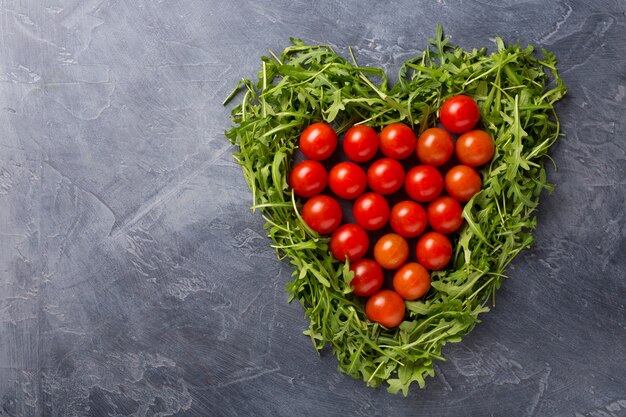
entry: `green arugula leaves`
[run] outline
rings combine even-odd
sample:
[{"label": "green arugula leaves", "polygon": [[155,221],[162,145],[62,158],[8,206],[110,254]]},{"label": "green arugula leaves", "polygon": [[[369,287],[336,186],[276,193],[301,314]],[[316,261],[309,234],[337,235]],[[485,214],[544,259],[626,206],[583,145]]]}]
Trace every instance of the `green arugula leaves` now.
[{"label": "green arugula leaves", "polygon": [[[243,101],[232,110],[233,126],[225,135],[240,149],[234,155],[253,194],[254,209],[260,209],[267,223],[265,227],[279,258],[286,258],[295,268],[292,281],[286,285],[289,293],[302,302],[311,327],[305,332],[318,350],[329,344],[339,361],[339,370],[376,387],[386,380],[390,392],[407,394],[413,381],[423,388],[426,376],[434,376],[433,359],[444,360],[441,350],[446,343],[457,342],[479,322],[478,315],[489,310],[486,305],[501,285],[506,267],[519,252],[533,244],[532,230],[537,226],[534,214],[542,189],[550,189],[542,163],[549,149],[559,137],[559,125],[553,104],[567,92],[556,70],[556,57],[544,50],[542,59],[535,57],[533,46],[521,48],[519,44],[506,47],[501,39],[496,39],[497,51],[488,55],[486,49],[468,51],[449,45],[440,25],[430,47],[419,56],[404,63],[399,71],[399,82],[389,89],[384,70],[358,67],[352,55],[352,64],[326,46],[310,46],[296,40],[278,56],[263,57],[258,81],[242,80],[224,104],[244,89]],[[466,223],[455,242],[456,251],[450,268],[432,274],[432,288],[423,301],[406,302],[409,316],[397,329],[388,329],[367,320],[362,303],[352,293],[349,285],[352,275],[347,265],[336,261],[328,251],[328,240],[309,229],[299,214],[301,204],[289,189],[287,179],[300,133],[310,123],[322,120],[333,124],[339,134],[358,122],[378,128],[394,122],[409,123],[419,132],[435,125],[438,109],[446,98],[461,93],[473,96],[481,110],[481,124],[495,139],[496,152],[492,162],[481,170],[483,189],[466,205],[463,213]]]}]

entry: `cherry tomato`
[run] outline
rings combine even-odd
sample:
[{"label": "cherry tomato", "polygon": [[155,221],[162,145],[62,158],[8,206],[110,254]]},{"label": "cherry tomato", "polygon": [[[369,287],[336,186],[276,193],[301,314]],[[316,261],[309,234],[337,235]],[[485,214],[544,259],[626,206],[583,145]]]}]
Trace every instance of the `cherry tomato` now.
[{"label": "cherry tomato", "polygon": [[449,195],[461,202],[468,202],[474,195],[480,191],[482,184],[480,176],[473,168],[463,165],[457,165],[449,170],[445,177],[445,188]]},{"label": "cherry tomato", "polygon": [[376,230],[382,228],[388,221],[390,214],[390,209],[386,199],[378,193],[369,192],[359,197],[354,204],[353,209],[354,218],[360,226],[367,230]]},{"label": "cherry tomato", "polygon": [[311,197],[321,193],[327,185],[327,178],[328,176],[325,168],[319,162],[312,160],[306,160],[296,165],[292,170],[290,174],[290,185],[297,196],[304,197]]},{"label": "cherry tomato", "polygon": [[396,292],[406,300],[412,301],[420,298],[426,294],[430,287],[430,274],[420,263],[410,262],[402,266],[395,274],[393,278],[393,287]]},{"label": "cherry tomato", "polygon": [[374,261],[370,259],[360,259],[350,265],[350,270],[354,272],[354,276],[350,284],[353,288],[353,294],[360,296],[370,296],[380,289],[383,285],[384,275],[382,268]]},{"label": "cherry tomato", "polygon": [[427,225],[427,216],[426,212],[421,205],[415,202],[406,200],[395,204],[391,211],[390,218],[390,224],[393,230],[398,234],[406,238],[416,237],[423,233]]},{"label": "cherry tomato", "polygon": [[452,254],[452,248],[450,240],[444,235],[438,232],[428,232],[421,237],[418,241],[416,249],[416,255],[419,263],[430,270],[439,270],[444,268],[450,261]]},{"label": "cherry tomato", "polygon": [[333,255],[340,261],[345,262],[346,256],[350,262],[356,261],[364,256],[369,246],[369,239],[367,233],[359,226],[355,224],[344,224],[337,229],[330,238],[330,249]]},{"label": "cherry tomato", "polygon": [[342,210],[340,205],[334,198],[324,195],[320,195],[310,198],[304,205],[302,211],[302,218],[309,227],[321,235],[325,235],[331,233],[341,224],[342,218]]},{"label": "cherry tomato", "polygon": [[470,97],[463,95],[457,95],[446,100],[443,104],[440,110],[440,120],[445,130],[457,134],[465,133],[475,127],[480,119],[480,111],[475,101]]},{"label": "cherry tomato", "polygon": [[398,161],[390,158],[384,158],[376,161],[371,165],[367,172],[367,181],[370,188],[377,193],[384,195],[388,195],[397,192],[402,186],[404,181],[405,173],[404,169]]},{"label": "cherry tomato", "polygon": [[459,229],[463,223],[462,212],[463,210],[461,206],[456,200],[451,197],[445,196],[441,196],[430,203],[427,209],[428,222],[435,231],[445,234],[453,233]]},{"label": "cherry tomato", "polygon": [[409,247],[407,241],[400,235],[394,233],[390,233],[381,237],[377,242],[374,248],[374,258],[384,269],[395,269],[402,265],[407,260],[409,253]]},{"label": "cherry tomato", "polygon": [[416,138],[415,134],[411,128],[403,124],[391,124],[384,127],[380,135],[380,148],[383,154],[388,157],[400,160],[409,157],[415,149],[416,143]]},{"label": "cherry tomato", "polygon": [[379,138],[375,130],[371,127],[363,125],[354,125],[346,133],[343,140],[343,149],[348,158],[356,162],[365,162],[373,158],[377,153],[379,145]]},{"label": "cherry tomato", "polygon": [[444,181],[440,172],[434,167],[426,165],[420,165],[411,169],[407,174],[405,181],[405,189],[411,198],[419,202],[430,202],[442,193],[444,186]]},{"label": "cherry tomato", "polygon": [[480,130],[472,130],[465,133],[459,137],[456,143],[456,153],[457,157],[462,164],[472,167],[476,167],[485,164],[491,160],[494,154],[495,149],[493,140],[487,132]]},{"label": "cherry tomato", "polygon": [[340,162],[331,169],[328,182],[331,189],[338,197],[349,200],[356,198],[364,192],[367,182],[366,172],[359,166],[351,162]]},{"label": "cherry tomato", "polygon": [[332,155],[336,148],[338,142],[336,133],[330,125],[322,122],[318,122],[307,127],[302,133],[300,137],[300,150],[307,158],[318,161],[327,159]]},{"label": "cherry tomato", "polygon": [[418,139],[416,151],[418,158],[423,164],[433,166],[440,166],[449,160],[454,151],[454,143],[450,135],[445,130],[438,128],[430,128],[423,132]]},{"label": "cherry tomato", "polygon": [[404,320],[405,312],[405,306],[404,301],[398,293],[390,290],[381,290],[370,297],[366,304],[366,315],[371,321],[379,323],[388,328],[392,328],[397,326]]}]

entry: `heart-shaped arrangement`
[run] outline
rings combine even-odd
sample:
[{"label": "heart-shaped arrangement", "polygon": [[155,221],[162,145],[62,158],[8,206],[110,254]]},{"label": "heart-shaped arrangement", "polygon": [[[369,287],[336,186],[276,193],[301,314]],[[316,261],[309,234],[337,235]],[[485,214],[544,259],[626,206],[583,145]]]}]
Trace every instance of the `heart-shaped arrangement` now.
[{"label": "heart-shaped arrangement", "polygon": [[[320,235],[332,234],[329,244],[331,253],[340,261],[351,262],[350,269],[354,274],[350,284],[355,295],[369,298],[366,305],[366,314],[369,319],[390,328],[398,326],[405,318],[404,300],[413,301],[423,297],[430,288],[429,270],[442,270],[449,264],[453,251],[451,240],[445,235],[456,232],[463,224],[461,203],[467,203],[481,188],[481,178],[473,168],[484,165],[492,159],[495,147],[487,131],[473,130],[480,118],[480,111],[473,99],[459,94],[445,101],[440,111],[441,122],[446,130],[436,127],[425,130],[418,139],[408,125],[395,123],[385,126],[379,135],[371,126],[355,125],[348,129],[343,140],[343,156],[353,162],[338,162],[329,172],[320,162],[332,157],[338,143],[337,136],[332,126],[320,121],[307,127],[300,137],[299,147],[306,160],[297,164],[290,172],[290,185],[297,196],[308,199],[302,208],[302,218],[309,227]],[[355,222],[340,226],[344,217],[341,205],[335,198],[321,194],[328,184],[335,196],[345,200],[355,200],[352,209]],[[388,221],[393,232],[378,238],[373,251],[374,260],[364,258],[373,239],[367,233],[382,229]],[[392,283],[394,291],[382,290],[384,278],[383,269],[396,271]],[[391,210],[386,197],[393,198],[403,186],[410,199],[401,199]],[[418,238],[415,252],[418,263],[409,261],[409,238]],[[372,162],[366,172],[358,163],[366,163],[376,156],[379,149],[385,157]],[[401,160],[414,164],[406,176]],[[454,152],[459,165],[447,167]],[[461,135],[455,143],[448,131]],[[433,230],[423,235],[428,223]],[[426,211],[419,203],[429,203]],[[413,155],[417,156],[419,163],[411,161]],[[448,196],[440,196],[445,187]],[[364,195],[367,185],[372,191]]]},{"label": "heart-shaped arrangement", "polygon": [[[398,83],[389,89],[384,71],[351,64],[327,46],[309,46],[297,40],[279,56],[264,57],[258,83],[242,80],[246,90],[243,102],[232,111],[235,125],[226,135],[240,150],[234,154],[253,193],[254,208],[263,210],[267,230],[280,258],[288,258],[295,269],[287,290],[302,303],[311,322],[307,333],[318,350],[329,344],[338,358],[340,370],[375,387],[386,381],[390,392],[407,392],[413,381],[424,387],[424,377],[433,375],[433,359],[443,360],[441,349],[447,342],[457,342],[473,328],[503,279],[506,266],[523,249],[533,244],[534,214],[541,190],[549,187],[541,161],[560,133],[553,105],[567,91],[557,74],[555,58],[545,50],[543,60],[533,56],[533,47],[506,46],[497,38],[498,51],[487,56],[486,49],[467,51],[449,45],[439,26],[431,48],[402,65]],[[340,199],[353,201],[353,221],[331,193]],[[334,151],[343,133],[342,149],[347,161],[340,161]],[[384,289],[383,268],[389,271],[388,289]],[[415,241],[415,259],[410,258],[409,242]],[[309,159],[296,164],[300,152]],[[436,128],[437,112],[444,129]],[[455,143],[447,131],[460,135]],[[363,167],[381,152],[383,157]]]}]

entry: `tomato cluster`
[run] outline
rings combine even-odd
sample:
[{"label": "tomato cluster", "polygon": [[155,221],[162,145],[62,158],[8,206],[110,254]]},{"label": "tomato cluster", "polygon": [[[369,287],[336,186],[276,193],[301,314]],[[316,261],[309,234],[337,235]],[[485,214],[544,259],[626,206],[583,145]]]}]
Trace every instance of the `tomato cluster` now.
[{"label": "tomato cluster", "polygon": [[[351,283],[354,294],[368,298],[365,309],[368,318],[387,327],[395,327],[401,323],[405,314],[404,300],[415,300],[424,296],[430,288],[430,272],[444,269],[450,262],[453,250],[449,235],[459,230],[463,224],[462,203],[468,202],[482,187],[481,177],[474,169],[492,160],[495,149],[493,141],[487,132],[474,129],[480,118],[478,106],[469,96],[457,95],[446,100],[439,111],[442,128],[427,128],[418,138],[409,126],[396,123],[385,126],[379,134],[370,126],[354,125],[345,134],[342,142],[343,154],[350,160],[336,163],[329,172],[321,162],[333,156],[338,145],[337,135],[331,126],[322,122],[313,124],[304,130],[300,138],[300,150],[307,159],[295,166],[290,173],[290,184],[296,195],[308,199],[302,209],[302,218],[311,229],[322,235],[330,235],[330,252],[340,261],[350,261],[354,277]],[[380,230],[388,224],[392,231],[378,238],[373,246],[373,259],[364,258],[370,249],[370,232]],[[343,209],[337,198],[353,201],[352,210],[355,223],[343,223]],[[394,271],[391,290],[383,289],[385,270]],[[410,260],[409,238],[418,238],[415,247],[415,261]],[[403,186],[406,194],[390,207],[390,198],[402,193]],[[385,156],[374,161],[365,170],[363,164],[371,161],[380,152]],[[408,157],[416,155],[421,164],[409,164]],[[328,187],[334,196],[321,194]],[[455,142],[449,132],[460,135]]]}]

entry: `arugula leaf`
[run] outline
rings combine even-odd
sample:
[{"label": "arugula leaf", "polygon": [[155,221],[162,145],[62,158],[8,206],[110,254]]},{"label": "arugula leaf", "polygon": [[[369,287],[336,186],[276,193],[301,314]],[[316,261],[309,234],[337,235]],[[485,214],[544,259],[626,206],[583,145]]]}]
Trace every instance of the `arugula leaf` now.
[{"label": "arugula leaf", "polygon": [[[533,46],[521,48],[519,44],[506,46],[502,39],[496,37],[496,52],[488,54],[486,49],[467,51],[449,44],[440,24],[429,48],[401,66],[397,84],[389,89],[385,73],[380,69],[359,67],[352,55],[352,64],[325,45],[310,46],[296,39],[278,56],[263,57],[258,81],[242,80],[226,100],[225,104],[242,91],[242,102],[232,110],[233,127],[225,134],[239,149],[234,155],[252,192],[253,208],[263,211],[267,235],[273,240],[279,259],[288,259],[295,268],[292,281],[287,284],[287,291],[301,302],[311,326],[305,331],[318,351],[330,345],[338,360],[340,370],[375,387],[386,381],[390,392],[407,394],[413,381],[423,388],[426,378],[434,375],[433,360],[443,360],[441,350],[446,343],[457,342],[479,322],[478,315],[490,310],[485,306],[490,300],[495,304],[495,292],[501,285],[506,267],[520,251],[533,245],[532,231],[536,225],[534,214],[542,189],[551,189],[542,166],[544,157],[560,135],[560,126],[553,106],[567,91],[557,72],[555,55],[543,50],[543,59],[535,57]],[[464,208],[465,226],[456,239],[456,253],[450,269],[432,273],[432,288],[424,300],[407,302],[408,317],[397,329],[388,329],[367,320],[362,303],[351,293],[349,264],[334,261],[328,250],[328,239],[317,235],[303,221],[299,213],[301,204],[289,189],[287,179],[300,133],[310,123],[322,120],[333,123],[340,134],[356,123],[379,127],[396,122],[408,123],[420,132],[435,124],[438,110],[446,98],[461,93],[472,96],[480,106],[482,124],[494,138],[496,151],[493,161],[481,171],[484,187]]]}]

